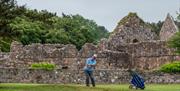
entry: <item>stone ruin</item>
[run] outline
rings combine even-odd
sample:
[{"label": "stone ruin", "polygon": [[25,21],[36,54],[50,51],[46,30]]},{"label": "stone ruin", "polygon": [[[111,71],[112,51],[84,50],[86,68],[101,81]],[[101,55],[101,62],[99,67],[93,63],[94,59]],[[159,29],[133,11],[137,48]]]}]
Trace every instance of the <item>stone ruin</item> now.
[{"label": "stone ruin", "polygon": [[[159,68],[163,64],[172,62],[176,60],[180,60],[180,56],[174,53],[175,49],[167,47],[167,40],[177,32],[178,32],[177,28],[171,16],[168,14],[166,19],[163,25],[159,36],[157,36],[136,14],[132,13],[125,17],[119,22],[117,26],[108,39],[102,39],[97,46],[90,43],[85,44],[79,52],[75,46],[70,44],[66,45],[60,44],[39,44],[23,45],[17,42],[13,42],[11,45],[11,50],[9,53],[5,53],[1,52],[0,55],[0,73],[5,75],[0,75],[0,82],[29,82],[52,83],[63,83],[61,82],[68,83],[82,83],[82,70],[85,64],[86,59],[91,56],[95,53],[98,55],[97,62],[96,71],[98,71],[96,75],[98,79],[97,79],[99,83],[109,83],[128,82],[129,76],[126,70],[131,69],[135,69],[143,71],[155,70]],[[31,64],[40,62],[47,62],[55,64],[57,69],[57,74],[53,72],[37,71],[28,70],[31,66]],[[166,80],[166,83],[171,82],[180,83],[180,76],[178,75],[174,76],[170,75],[170,80],[166,79],[163,75],[156,76],[150,76],[146,75],[149,83],[158,81],[152,79],[160,79],[160,77],[158,76],[162,76],[163,80],[157,82],[160,83]],[[67,71],[61,71],[65,69]],[[76,78],[76,81],[72,80]],[[179,80],[174,80],[178,78]]]},{"label": "stone ruin", "polygon": [[[75,46],[70,44],[66,45],[60,44],[39,44],[23,45],[17,42],[13,42],[11,46],[11,51],[8,53],[0,53],[0,68],[29,68],[32,63],[47,62],[56,64],[58,69],[64,68],[71,69],[82,69],[85,63],[86,58],[90,57],[94,53],[98,54],[97,65],[96,69],[126,69],[135,68],[141,70],[147,70],[156,69],[163,64],[171,62],[178,59],[180,57],[174,53],[175,49],[169,48],[166,44],[166,40],[171,37],[174,33],[178,32],[177,28],[173,21],[172,17],[168,14],[166,19],[163,25],[159,36],[154,33],[146,25],[135,13],[131,13],[122,19],[118,24],[118,25],[108,39],[102,39],[98,45],[94,45],[90,43],[85,44],[79,52]],[[158,40],[158,36],[161,40]]]},{"label": "stone ruin", "polygon": [[172,37],[177,31],[178,33],[178,29],[173,20],[171,16],[169,15],[171,14],[168,14],[166,20],[164,21],[166,21],[163,25],[160,32],[160,39],[166,41]]}]

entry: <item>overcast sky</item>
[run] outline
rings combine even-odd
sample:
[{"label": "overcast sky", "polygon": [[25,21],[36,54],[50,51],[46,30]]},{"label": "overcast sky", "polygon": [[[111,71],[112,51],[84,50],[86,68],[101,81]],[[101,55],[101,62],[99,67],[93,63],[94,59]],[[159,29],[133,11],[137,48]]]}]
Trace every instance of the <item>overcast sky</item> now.
[{"label": "overcast sky", "polygon": [[26,4],[28,8],[41,10],[45,9],[51,12],[56,12],[60,17],[63,11],[66,14],[79,14],[86,18],[94,20],[98,25],[102,25],[106,27],[109,31],[112,31],[116,26],[118,21],[128,14],[130,12],[137,12],[138,14],[144,21],[149,22],[156,22],[160,20],[164,20],[168,12],[169,13],[175,18],[177,16],[176,11],[178,11],[180,7],[180,0],[17,0],[19,5]]}]

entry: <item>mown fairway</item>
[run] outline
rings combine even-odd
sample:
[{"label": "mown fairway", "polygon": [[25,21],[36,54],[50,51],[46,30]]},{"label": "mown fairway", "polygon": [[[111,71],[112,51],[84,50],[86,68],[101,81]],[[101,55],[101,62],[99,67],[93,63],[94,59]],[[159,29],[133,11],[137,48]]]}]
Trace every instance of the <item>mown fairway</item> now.
[{"label": "mown fairway", "polygon": [[164,85],[156,84],[146,85],[146,89],[144,90],[131,90],[127,87],[130,86],[126,84],[116,85],[98,85],[94,88],[95,87],[86,87],[82,85],[60,85],[56,84],[52,85],[51,83],[51,85],[45,84],[0,84],[0,91],[180,91],[180,84],[168,84]]}]

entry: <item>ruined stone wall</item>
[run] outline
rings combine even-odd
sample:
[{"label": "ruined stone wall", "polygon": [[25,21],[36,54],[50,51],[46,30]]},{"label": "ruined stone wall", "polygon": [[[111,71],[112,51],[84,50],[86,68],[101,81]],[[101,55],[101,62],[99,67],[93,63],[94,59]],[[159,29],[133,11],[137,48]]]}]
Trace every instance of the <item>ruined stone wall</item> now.
[{"label": "ruined stone wall", "polygon": [[135,29],[132,28],[121,26],[120,25],[119,32],[115,32],[117,33],[111,35],[107,42],[108,48],[106,49],[117,51],[123,51],[123,46],[129,45],[129,43],[136,43],[140,42],[149,41],[156,40],[157,36],[152,32],[151,31],[150,29],[140,28],[142,27]]},{"label": "ruined stone wall", "polygon": [[55,64],[58,69],[64,68],[65,67],[69,69],[74,69],[78,70],[79,69],[83,69],[85,62],[87,58],[92,56],[95,52],[98,55],[97,60],[97,64],[96,69],[128,69],[130,65],[129,66],[130,63],[129,54],[124,52],[113,51],[109,50],[102,50],[100,46],[96,46],[90,43],[86,43],[79,52],[74,45],[70,45],[52,44],[33,44],[24,46],[21,44],[17,42],[13,42],[11,46],[11,51],[9,55],[9,60],[7,61],[8,67],[6,64],[6,67],[13,68],[30,68],[31,64],[41,62],[46,62]]},{"label": "ruined stone wall", "polygon": [[6,60],[9,58],[9,53],[1,52],[0,53],[0,60],[3,60],[1,61]]},{"label": "ruined stone wall", "polygon": [[144,42],[129,44],[126,49],[129,54],[131,54],[132,59],[132,63],[133,67],[138,69],[145,70],[149,70],[158,68],[162,65],[166,63],[168,63],[179,60],[180,56],[176,54],[175,53],[175,49],[170,48],[167,46],[167,42],[163,41],[152,41],[150,42]]},{"label": "ruined stone wall", "polygon": [[[135,28],[130,27],[126,27],[122,25],[123,26],[118,26],[117,30],[116,28],[117,31],[115,31],[111,34],[109,39],[107,40],[111,43],[109,45],[113,46],[120,45],[128,43],[133,43],[147,41],[156,40],[157,36],[156,34],[155,36],[155,33],[151,31],[151,29],[143,27],[144,26],[140,26]],[[111,50],[113,50],[112,48]]]},{"label": "ruined stone wall", "polygon": [[[169,48],[166,46],[166,42],[157,40],[157,36],[149,28],[146,23],[135,14],[132,13],[121,20],[115,30],[110,36],[109,39],[102,39],[98,45],[94,45],[90,43],[86,43],[82,48],[82,49],[78,51],[75,46],[70,44],[66,45],[60,44],[39,44],[23,45],[17,42],[13,42],[11,46],[11,50],[5,57],[3,53],[0,53],[0,67],[17,68],[28,68],[34,63],[43,62],[47,62],[51,63],[56,64],[57,68],[59,69],[63,68],[74,69],[78,70],[83,68],[85,64],[86,59],[91,56],[95,53],[98,55],[97,60],[97,64],[96,69],[123,69],[136,68],[142,70],[148,70],[155,69],[162,65],[162,64],[171,62],[176,59],[180,58],[179,56],[174,54],[174,49]],[[174,32],[175,26],[169,15],[166,20],[167,23],[163,25],[164,27],[161,31],[165,33],[169,32],[170,27],[173,27]],[[168,26],[169,22],[173,25]]]},{"label": "ruined stone wall", "polygon": [[16,42],[13,42],[12,47],[11,45],[11,50],[9,58],[10,58],[10,62],[11,61],[14,63],[10,66],[16,68],[28,68],[33,63],[42,62],[46,62],[53,63],[57,65],[57,68],[62,68],[63,66],[70,65],[72,69],[75,69],[76,63],[77,63],[75,58],[78,52],[75,46],[74,45],[70,45],[54,44],[43,44],[45,45],[39,44],[34,44],[23,46],[23,45]]},{"label": "ruined stone wall", "polygon": [[[65,70],[59,69],[52,71],[39,70],[23,69],[2,69],[1,67],[0,72],[0,83],[40,83],[53,83],[70,84],[74,83],[81,84],[85,84],[85,76],[82,70]],[[96,83],[103,84],[112,84],[117,83],[115,84],[124,83],[129,83],[129,82],[131,78],[127,70],[96,70],[94,73]],[[155,72],[146,72],[144,73],[140,73],[144,78],[147,84],[148,83],[180,83],[180,74],[170,74]]]},{"label": "ruined stone wall", "polygon": [[[119,48],[120,49],[124,51],[119,51],[107,50],[108,49],[102,47],[107,44],[100,44],[96,46],[90,43],[85,44],[79,52],[74,45],[49,44],[33,44],[25,46],[16,42],[13,42],[10,53],[2,54],[1,59],[1,65],[0,67],[17,68],[30,68],[31,64],[41,62],[47,62],[55,64],[58,69],[65,68],[63,67],[70,69],[77,69],[75,70],[83,69],[85,62],[87,58],[92,56],[95,52],[98,55],[97,60],[97,64],[96,69],[124,69],[135,68],[141,70],[147,70],[156,69],[160,67],[162,65],[166,63],[169,63],[175,60],[179,60],[180,56],[175,54],[174,53],[175,50],[171,48],[168,48],[166,42],[164,41],[151,41],[149,42],[148,42],[130,43],[131,44],[123,46],[121,44]],[[107,42],[102,42],[105,43]]]},{"label": "ruined stone wall", "polygon": [[165,40],[166,41],[170,39],[173,35],[179,31],[177,27],[174,22],[174,20],[170,14],[168,14],[164,22],[160,32],[160,40]]},{"label": "ruined stone wall", "polygon": [[[66,45],[60,44],[39,44],[23,45],[17,42],[13,42],[11,45],[11,52],[7,53],[0,52],[0,82],[10,82],[41,83],[84,83],[84,74],[82,70],[85,64],[86,59],[92,56],[95,52],[97,55],[97,64],[95,72],[96,82],[99,83],[128,83],[130,79],[129,73],[126,71],[129,69],[135,68],[138,70],[143,70],[144,73],[140,73],[145,77],[147,83],[180,83],[180,74],[171,74],[148,72],[148,73],[144,71],[147,70],[157,69],[163,64],[172,62],[176,60],[180,60],[180,55],[173,54],[176,49],[168,48],[166,42],[157,40],[157,35],[153,33],[145,23],[135,14],[123,18],[115,29],[115,31],[111,34],[109,39],[102,39],[98,45],[94,45],[90,43],[86,43],[81,50],[77,50],[75,46],[70,44]],[[170,16],[168,15],[166,20],[161,30],[160,35],[160,40],[166,40],[170,38],[173,34],[177,32],[176,26]],[[56,70],[54,71],[35,70],[29,69],[32,63],[46,62],[56,64]]]},{"label": "ruined stone wall", "polygon": [[158,38],[158,36],[153,32],[152,31],[152,30],[142,19],[138,17],[136,13],[128,13],[130,14],[126,16],[121,20],[120,21],[114,30],[111,34],[107,42],[108,42],[108,47],[109,45],[108,49],[111,50],[117,51],[118,50],[123,51],[118,48],[122,48],[118,46],[128,45],[130,43],[142,42],[146,41],[157,40]]},{"label": "ruined stone wall", "polygon": [[9,66],[7,65],[11,63],[8,63],[9,61],[9,53],[0,52],[0,68],[7,67]]}]

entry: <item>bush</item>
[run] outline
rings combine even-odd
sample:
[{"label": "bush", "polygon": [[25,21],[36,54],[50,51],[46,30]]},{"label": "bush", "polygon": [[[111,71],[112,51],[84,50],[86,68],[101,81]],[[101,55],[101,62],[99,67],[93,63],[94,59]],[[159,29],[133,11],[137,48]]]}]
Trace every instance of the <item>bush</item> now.
[{"label": "bush", "polygon": [[3,52],[10,52],[10,46],[12,41],[13,40],[7,37],[0,37],[0,50]]},{"label": "bush", "polygon": [[31,65],[31,68],[34,69],[41,69],[50,71],[55,69],[55,64],[48,63],[42,62],[44,63],[35,63]]},{"label": "bush", "polygon": [[180,73],[180,62],[174,62],[172,63],[163,65],[160,69],[162,72],[173,73]]}]

